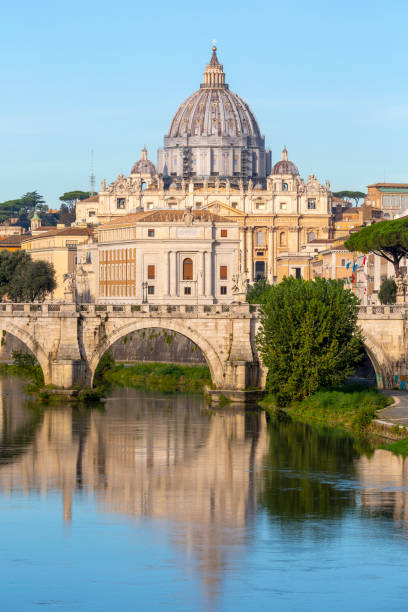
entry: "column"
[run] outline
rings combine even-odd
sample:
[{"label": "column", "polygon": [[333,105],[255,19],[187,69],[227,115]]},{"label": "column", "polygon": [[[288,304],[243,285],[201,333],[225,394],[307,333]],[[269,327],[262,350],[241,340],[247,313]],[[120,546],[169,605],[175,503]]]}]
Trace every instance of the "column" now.
[{"label": "column", "polygon": [[166,297],[170,295],[170,252],[168,251],[166,252],[165,253],[165,262],[164,271],[165,291],[165,295]]},{"label": "column", "polygon": [[177,277],[176,262],[176,256],[175,252],[171,251],[169,254],[170,258],[169,259],[169,269],[170,291],[170,295],[171,297],[175,297],[176,293],[176,281]]},{"label": "column", "polygon": [[251,226],[249,229],[248,227],[247,238],[248,236],[247,245],[247,269],[249,282],[252,283],[253,281],[254,274],[253,265],[253,229]]},{"label": "column", "polygon": [[240,251],[239,272],[241,273],[245,272],[246,268],[246,247],[245,249],[246,243],[246,227],[241,227],[240,230]]},{"label": "column", "polygon": [[274,260],[273,251],[274,247],[273,240],[273,228],[268,228],[268,279],[271,284],[273,281],[274,272],[273,267]]},{"label": "column", "polygon": [[213,280],[212,277],[212,263],[211,259],[212,255],[211,252],[206,251],[205,254],[205,296],[207,297],[211,297],[212,293]]},{"label": "column", "polygon": [[198,280],[198,296],[203,297],[205,294],[205,275],[206,277],[205,270],[205,253],[204,251],[200,253],[199,252],[199,257]]}]

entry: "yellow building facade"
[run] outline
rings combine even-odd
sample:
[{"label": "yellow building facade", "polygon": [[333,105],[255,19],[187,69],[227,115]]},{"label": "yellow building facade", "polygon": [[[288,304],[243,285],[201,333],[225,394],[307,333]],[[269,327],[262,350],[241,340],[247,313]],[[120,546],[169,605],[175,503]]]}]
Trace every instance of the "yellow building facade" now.
[{"label": "yellow building facade", "polygon": [[27,251],[31,256],[33,260],[43,260],[53,265],[56,276],[56,288],[48,298],[53,301],[63,301],[66,288],[64,284],[64,279],[67,274],[74,275],[76,270],[76,263],[77,249],[79,244],[87,242],[92,234],[92,229],[75,227],[77,228],[71,228],[57,229],[36,235],[27,236],[21,243],[21,248]]}]

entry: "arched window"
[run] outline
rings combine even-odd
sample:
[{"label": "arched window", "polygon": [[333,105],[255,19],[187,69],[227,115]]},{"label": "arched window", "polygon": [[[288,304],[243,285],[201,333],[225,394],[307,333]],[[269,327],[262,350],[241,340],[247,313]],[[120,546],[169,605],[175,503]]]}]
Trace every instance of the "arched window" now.
[{"label": "arched window", "polygon": [[288,183],[284,182],[282,182],[282,191],[288,191]]},{"label": "arched window", "polygon": [[193,280],[193,263],[191,258],[185,258],[183,261],[183,280]]},{"label": "arched window", "polygon": [[280,246],[287,246],[287,237],[285,232],[281,232],[280,235]]},{"label": "arched window", "polygon": [[307,241],[310,242],[315,239],[315,235],[313,231],[309,231],[311,232],[308,232],[307,237]]}]

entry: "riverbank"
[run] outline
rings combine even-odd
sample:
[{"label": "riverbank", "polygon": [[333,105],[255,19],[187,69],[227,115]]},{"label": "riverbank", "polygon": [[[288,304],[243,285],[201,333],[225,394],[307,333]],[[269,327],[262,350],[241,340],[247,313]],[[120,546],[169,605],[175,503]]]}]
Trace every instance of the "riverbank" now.
[{"label": "riverbank", "polygon": [[143,389],[165,393],[170,393],[183,392],[194,393],[203,392],[205,385],[211,385],[211,376],[208,367],[195,365],[179,365],[168,363],[140,363],[129,366],[119,363],[106,368],[103,373],[103,382],[116,386],[123,387],[129,387],[137,389]]},{"label": "riverbank", "polygon": [[377,389],[369,388],[354,384],[349,384],[337,390],[321,390],[301,401],[295,401],[282,408],[278,407],[273,396],[268,396],[261,402],[261,406],[271,414],[275,414],[282,410],[294,420],[312,425],[343,429],[355,435],[360,435],[368,431],[372,422],[377,417],[377,412],[392,403],[393,399],[382,394]]}]

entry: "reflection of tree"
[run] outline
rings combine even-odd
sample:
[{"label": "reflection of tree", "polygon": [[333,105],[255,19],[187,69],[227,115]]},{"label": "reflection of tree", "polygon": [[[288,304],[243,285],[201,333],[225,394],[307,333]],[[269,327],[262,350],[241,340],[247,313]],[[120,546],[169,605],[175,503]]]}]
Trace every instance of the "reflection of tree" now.
[{"label": "reflection of tree", "polygon": [[43,414],[39,408],[22,401],[21,390],[23,383],[13,377],[0,379],[0,464],[10,463],[14,459],[20,457],[30,445],[34,441],[36,433],[41,423]]},{"label": "reflection of tree", "polygon": [[271,516],[284,522],[308,518],[337,518],[343,514],[346,509],[355,504],[354,491],[342,490],[341,483],[342,478],[354,475],[354,459],[358,456],[353,448],[353,440],[349,436],[330,431],[320,431],[303,424],[272,421],[269,426],[269,448],[263,474],[263,486],[260,501]]}]

